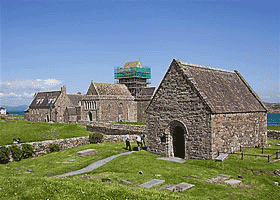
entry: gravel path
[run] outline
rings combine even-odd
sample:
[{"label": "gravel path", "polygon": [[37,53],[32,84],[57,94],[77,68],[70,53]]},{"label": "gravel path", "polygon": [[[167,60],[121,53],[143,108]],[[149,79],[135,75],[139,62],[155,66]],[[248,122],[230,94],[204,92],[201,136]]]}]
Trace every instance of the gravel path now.
[{"label": "gravel path", "polygon": [[128,152],[127,152],[119,154],[112,156],[109,157],[98,161],[93,163],[86,167],[82,169],[75,171],[66,173],[61,175],[57,175],[56,177],[65,177],[84,173],[89,172],[105,164],[113,159],[123,155],[127,155],[132,153],[136,151],[130,151]]}]

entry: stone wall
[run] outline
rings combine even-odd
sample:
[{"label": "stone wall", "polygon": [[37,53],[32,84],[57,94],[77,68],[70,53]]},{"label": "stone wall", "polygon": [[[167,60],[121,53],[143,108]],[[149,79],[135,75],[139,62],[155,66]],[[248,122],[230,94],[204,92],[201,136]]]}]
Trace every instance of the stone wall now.
[{"label": "stone wall", "polygon": [[137,122],[146,122],[146,118],[147,118],[145,111],[148,106],[150,102],[151,98],[141,98],[143,99],[138,98],[137,100],[136,98],[137,108]]},{"label": "stone wall", "polygon": [[[49,146],[52,144],[60,144],[60,149],[62,150],[77,147],[82,145],[89,144],[88,137],[89,136],[84,136],[86,137],[81,137],[64,139],[50,140],[37,142],[14,144],[21,148],[22,144],[29,144],[33,147],[35,154],[32,156],[38,156],[50,153],[49,150]],[[11,151],[10,154],[10,161],[13,161],[11,154]],[[6,147],[10,147],[12,145],[5,145]]]},{"label": "stone wall", "polygon": [[50,109],[29,109],[29,112],[24,113],[24,118],[29,121],[46,122],[47,116],[48,116],[50,120],[51,118],[51,113]]},{"label": "stone wall", "polygon": [[280,140],[280,131],[274,130],[268,130],[267,133],[267,137],[271,139],[275,139]]},{"label": "stone wall", "polygon": [[[210,137],[211,133],[210,122],[210,113],[198,94],[198,92],[193,88],[192,84],[184,78],[182,74],[176,66],[172,65],[169,69],[164,78],[148,109],[147,110],[147,130],[149,134],[147,135],[148,151],[159,154],[174,157],[173,138],[173,134],[170,130],[171,126],[176,121],[184,127],[185,153],[185,157],[189,159],[211,159],[211,148]],[[167,136],[167,142],[162,142],[161,138],[165,133]]]},{"label": "stone wall", "polygon": [[218,152],[227,152],[227,153],[239,151],[240,145],[249,147],[261,146],[263,141],[266,145],[267,120],[267,116],[266,113],[237,113],[233,114],[217,114],[211,115],[212,141],[211,139],[212,146],[213,158],[217,156]]},{"label": "stone wall", "polygon": [[[89,136],[85,136],[83,137],[71,138],[65,139],[49,140],[45,141],[35,142],[28,143],[14,144],[19,147],[20,147],[24,144],[29,144],[33,147],[35,154],[34,152],[33,156],[39,156],[50,153],[49,148],[51,144],[59,144],[60,146],[60,150],[68,149],[70,148],[74,148],[82,145],[89,144]],[[124,142],[125,140],[125,135],[104,135],[102,142]],[[137,135],[130,135],[131,142],[136,141],[136,139]],[[13,159],[10,151],[9,153],[10,153],[9,157],[11,162]],[[4,145],[8,148],[12,145]]]},{"label": "stone wall", "polygon": [[144,133],[146,136],[146,133],[147,135],[146,126],[138,125],[130,125],[113,123],[109,123],[103,122],[105,123],[99,122],[91,122],[91,123],[87,125],[87,130],[93,132],[107,133],[105,134],[108,135],[128,135],[126,134],[133,135],[138,135]]},{"label": "stone wall", "polygon": [[25,120],[24,117],[17,117],[15,114],[15,116],[1,115],[0,114],[0,118],[11,120]]},{"label": "stone wall", "polygon": [[[83,105],[81,111],[81,120],[86,121],[90,121],[89,113],[91,112],[92,114],[92,121],[112,121],[116,122],[120,121],[129,122],[136,122],[137,118],[137,110],[136,103],[133,98],[124,97],[120,96],[101,96],[93,95],[91,96],[86,96],[83,101],[82,104]],[[92,101],[96,102],[96,108],[86,108],[84,104],[87,101]]]}]

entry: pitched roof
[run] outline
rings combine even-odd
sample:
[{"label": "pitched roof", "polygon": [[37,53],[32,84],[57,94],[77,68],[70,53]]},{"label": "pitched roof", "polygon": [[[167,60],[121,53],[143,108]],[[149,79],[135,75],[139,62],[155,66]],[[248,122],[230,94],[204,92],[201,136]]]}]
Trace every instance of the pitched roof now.
[{"label": "pitched roof", "polygon": [[139,96],[145,95],[152,96],[153,95],[155,90],[156,90],[156,87],[144,87],[143,89],[142,87],[139,93]]},{"label": "pitched roof", "polygon": [[67,95],[70,100],[72,104],[72,106],[78,106],[79,101],[83,101],[81,100],[83,99],[85,95],[77,94],[67,94]]},{"label": "pitched roof", "polygon": [[267,111],[261,100],[241,75],[241,74],[236,71],[231,71],[219,69],[187,63],[185,63],[175,60],[177,64],[182,70],[185,76],[192,84],[196,89],[200,95],[211,109],[213,113],[225,113],[244,112],[261,111],[265,112]]},{"label": "pitched roof", "polygon": [[75,107],[69,107],[65,108],[67,109],[69,115],[77,115],[77,111]]},{"label": "pitched roof", "polygon": [[160,86],[156,90],[150,103],[147,109],[149,108],[158,91],[161,87],[161,85],[173,65],[177,66],[178,72],[182,74],[191,86],[192,86],[206,106],[209,107],[212,113],[236,113],[259,112],[267,112],[266,108],[262,101],[241,75],[238,71],[231,71],[198,65],[187,63],[181,62],[176,59],[174,59],[161,82]]},{"label": "pitched roof", "polygon": [[123,67],[124,68],[138,67],[142,67],[142,65],[140,61],[133,61],[129,62],[126,62]]},{"label": "pitched roof", "polygon": [[53,91],[51,92],[38,92],[36,96],[34,98],[29,107],[32,108],[48,108],[52,107],[55,103],[58,97],[60,96],[61,92],[62,91]]},{"label": "pitched roof", "polygon": [[94,84],[96,89],[98,93],[98,95],[109,95],[126,96],[131,96],[131,94],[127,88],[126,85],[122,84],[118,84],[104,83],[96,83],[96,82],[92,84]]}]

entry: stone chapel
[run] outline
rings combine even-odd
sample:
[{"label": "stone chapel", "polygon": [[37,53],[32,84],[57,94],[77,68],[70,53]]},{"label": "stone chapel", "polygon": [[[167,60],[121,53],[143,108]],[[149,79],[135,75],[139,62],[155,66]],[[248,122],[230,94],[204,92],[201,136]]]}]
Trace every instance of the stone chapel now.
[{"label": "stone chapel", "polygon": [[228,153],[237,151],[240,145],[254,147],[266,144],[267,122],[267,110],[259,97],[249,85],[239,72],[213,68],[181,62],[175,58],[171,64],[155,93],[146,111],[147,119],[147,137],[148,151],[170,157],[177,157],[191,159],[211,159],[216,157],[219,152]]}]

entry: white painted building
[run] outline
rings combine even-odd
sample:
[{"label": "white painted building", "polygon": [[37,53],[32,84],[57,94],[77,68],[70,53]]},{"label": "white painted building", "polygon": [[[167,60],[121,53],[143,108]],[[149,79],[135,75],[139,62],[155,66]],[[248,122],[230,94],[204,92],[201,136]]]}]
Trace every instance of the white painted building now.
[{"label": "white painted building", "polygon": [[0,114],[5,115],[6,115],[6,108],[0,106]]}]

